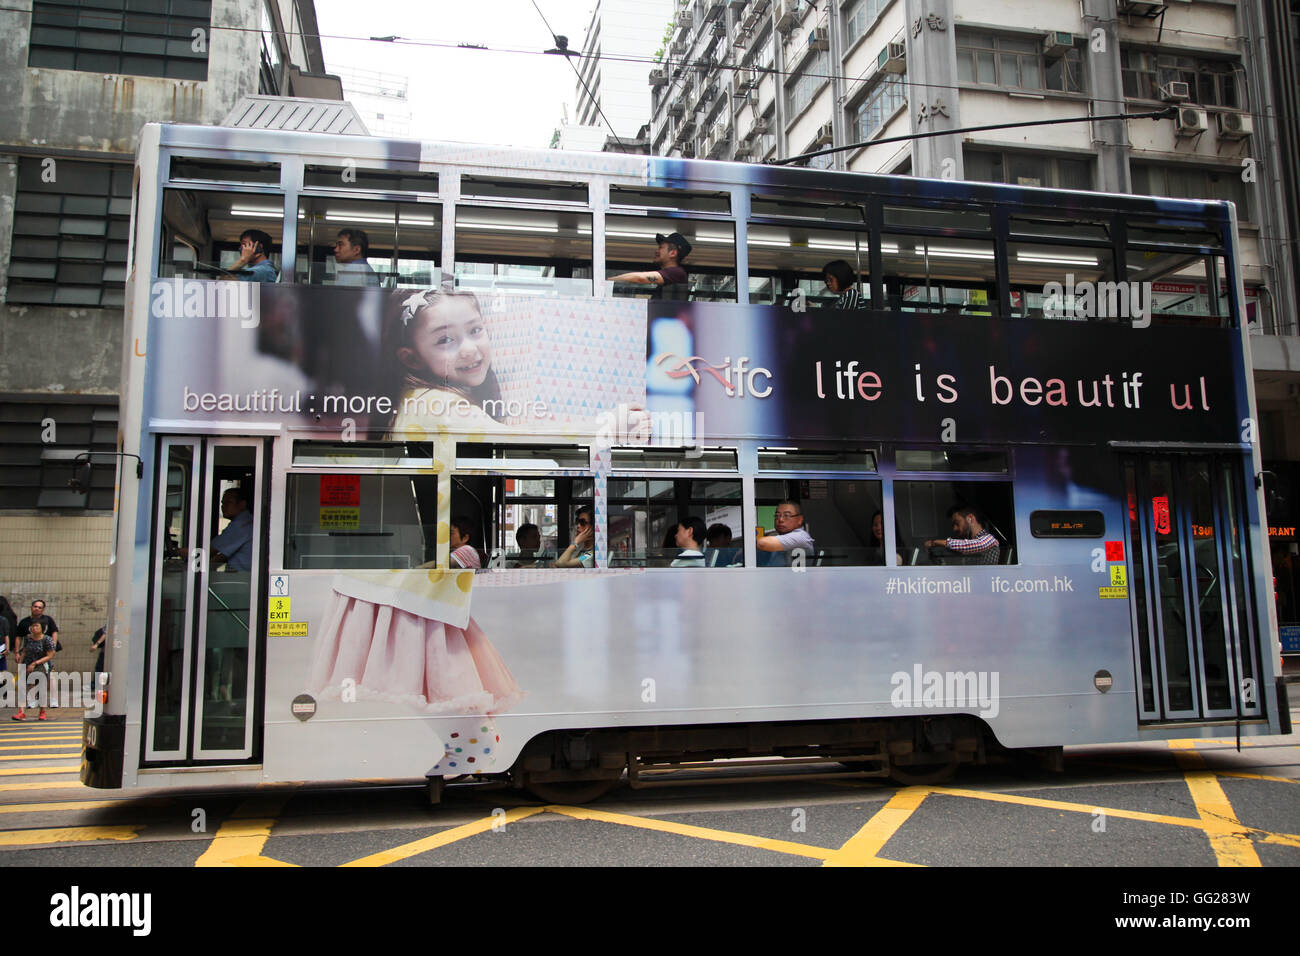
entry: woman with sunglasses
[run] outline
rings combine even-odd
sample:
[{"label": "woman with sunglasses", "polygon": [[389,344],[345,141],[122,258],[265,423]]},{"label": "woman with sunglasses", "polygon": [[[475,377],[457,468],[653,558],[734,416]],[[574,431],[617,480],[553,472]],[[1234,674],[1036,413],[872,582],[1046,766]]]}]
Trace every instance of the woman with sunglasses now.
[{"label": "woman with sunglasses", "polygon": [[575,518],[575,533],[573,541],[556,560],[555,568],[594,568],[594,525],[591,507],[583,506],[577,512]]}]

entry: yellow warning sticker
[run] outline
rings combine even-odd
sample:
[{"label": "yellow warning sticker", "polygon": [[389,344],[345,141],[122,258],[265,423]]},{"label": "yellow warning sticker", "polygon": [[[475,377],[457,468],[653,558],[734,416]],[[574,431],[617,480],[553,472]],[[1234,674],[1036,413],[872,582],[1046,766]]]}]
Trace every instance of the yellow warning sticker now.
[{"label": "yellow warning sticker", "polygon": [[285,622],[272,622],[268,624],[268,636],[308,637],[308,624],[304,622]]},{"label": "yellow warning sticker", "polygon": [[1110,573],[1111,587],[1126,587],[1126,565],[1111,565],[1109,569]]},{"label": "yellow warning sticker", "polygon": [[268,622],[289,622],[291,615],[291,597],[273,597],[269,599],[268,610]]},{"label": "yellow warning sticker", "polygon": [[1098,587],[1099,598],[1106,599],[1124,599],[1128,597],[1128,592],[1127,587]]},{"label": "yellow warning sticker", "polygon": [[360,507],[321,507],[319,513],[319,525],[321,529],[346,530],[354,530],[360,528]]}]

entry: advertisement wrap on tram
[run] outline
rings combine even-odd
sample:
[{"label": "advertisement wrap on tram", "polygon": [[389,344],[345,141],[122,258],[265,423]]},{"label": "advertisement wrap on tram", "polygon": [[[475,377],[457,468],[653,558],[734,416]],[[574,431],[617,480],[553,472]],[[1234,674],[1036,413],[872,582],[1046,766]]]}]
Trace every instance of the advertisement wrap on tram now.
[{"label": "advertisement wrap on tram", "polygon": [[[1236,331],[998,320],[681,302],[461,293],[451,290],[336,289],[158,279],[153,286],[144,418],[177,433],[201,433],[213,420],[276,438],[275,460],[263,452],[256,481],[285,498],[284,514],[259,515],[272,495],[252,494],[249,508],[263,552],[245,574],[213,571],[210,586],[239,595],[232,578],[245,578],[248,640],[204,653],[203,749],[222,750],[223,703],[250,711],[257,653],[264,653],[263,777],[284,779],[504,772],[532,736],[561,727],[892,716],[948,706],[980,715],[1011,748],[1134,737],[1139,701],[1125,568],[1129,525],[1110,441],[1241,445],[1248,408]],[[849,436],[863,448],[886,448],[873,469],[838,488],[834,474],[799,484],[809,501],[867,493],[879,508],[888,481],[896,498],[890,560],[835,563],[833,544],[816,566],[707,568],[669,573],[618,558],[608,499],[618,482],[649,478],[616,449],[814,446]],[[542,465],[548,476],[587,476],[596,531],[590,568],[555,570],[487,553],[481,570],[458,570],[447,558],[459,474],[508,473],[475,449],[514,443],[577,448],[590,467]],[[901,462],[887,450],[905,444],[944,445],[1011,447],[1005,537],[1020,547],[997,567],[915,566],[899,527]],[[371,470],[347,448],[399,442],[406,460],[397,469]],[[1259,666],[1229,625],[1219,678]],[[1039,534],[1042,514],[1089,515],[1086,536]],[[158,692],[150,725],[161,756],[177,741]],[[970,686],[930,695],[930,674],[976,674]],[[1241,528],[1220,527],[1231,554],[1244,563]],[[844,542],[834,529],[809,517],[807,530],[820,541]],[[241,751],[256,736],[241,721],[231,745]],[[732,465],[733,511],[740,519],[742,480]],[[727,486],[726,468],[702,466],[701,476]],[[1257,523],[1246,495],[1231,514]],[[733,520],[736,545],[753,535]],[[1255,613],[1240,593],[1242,623]],[[152,524],[139,553],[157,544]]]}]

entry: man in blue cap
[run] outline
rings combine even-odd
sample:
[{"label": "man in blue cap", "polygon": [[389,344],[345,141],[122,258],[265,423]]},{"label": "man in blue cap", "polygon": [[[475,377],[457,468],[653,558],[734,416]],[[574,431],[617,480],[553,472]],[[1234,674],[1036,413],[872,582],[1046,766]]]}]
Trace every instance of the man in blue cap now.
[{"label": "man in blue cap", "polygon": [[686,285],[688,281],[687,273],[681,263],[689,254],[692,248],[689,242],[679,233],[674,232],[668,235],[656,234],[657,248],[653,264],[657,268],[651,271],[626,273],[614,277],[609,281],[653,285],[661,288],[672,285]]}]

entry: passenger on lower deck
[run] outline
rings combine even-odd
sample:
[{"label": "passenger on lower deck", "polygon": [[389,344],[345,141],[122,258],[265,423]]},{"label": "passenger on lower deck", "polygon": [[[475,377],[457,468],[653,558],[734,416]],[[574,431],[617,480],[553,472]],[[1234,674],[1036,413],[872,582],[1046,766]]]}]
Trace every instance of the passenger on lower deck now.
[{"label": "passenger on lower deck", "polygon": [[728,567],[743,565],[743,556],[740,549],[732,546],[733,535],[731,530],[726,524],[716,523],[707,528],[708,546],[705,552],[706,565],[710,567]]},{"label": "passenger on lower deck", "polygon": [[682,549],[670,566],[676,568],[702,568],[706,566],[703,549],[707,534],[703,520],[695,516],[683,516],[676,525],[675,542],[677,547]]},{"label": "passenger on lower deck", "polygon": [[480,554],[473,546],[471,542],[473,530],[473,523],[465,516],[456,516],[450,520],[450,561],[452,566],[464,569],[480,569],[482,565],[482,558]]},{"label": "passenger on lower deck", "polygon": [[760,566],[787,566],[791,563],[790,554],[801,553],[806,563],[811,563],[814,553],[814,541],[805,528],[801,507],[797,502],[786,500],[777,505],[774,517],[774,534],[759,534],[756,543],[758,551],[758,562]]},{"label": "passenger on lower deck", "polygon": [[944,547],[960,556],[959,564],[998,564],[1000,559],[1000,542],[984,526],[982,519],[972,507],[959,507],[953,513],[952,520],[953,536],[947,539],[933,539],[926,541],[927,547]]},{"label": "passenger on lower deck", "polygon": [[554,566],[558,568],[594,568],[594,526],[593,513],[590,507],[584,506],[578,509],[575,518],[575,534],[572,542],[556,560]]}]

